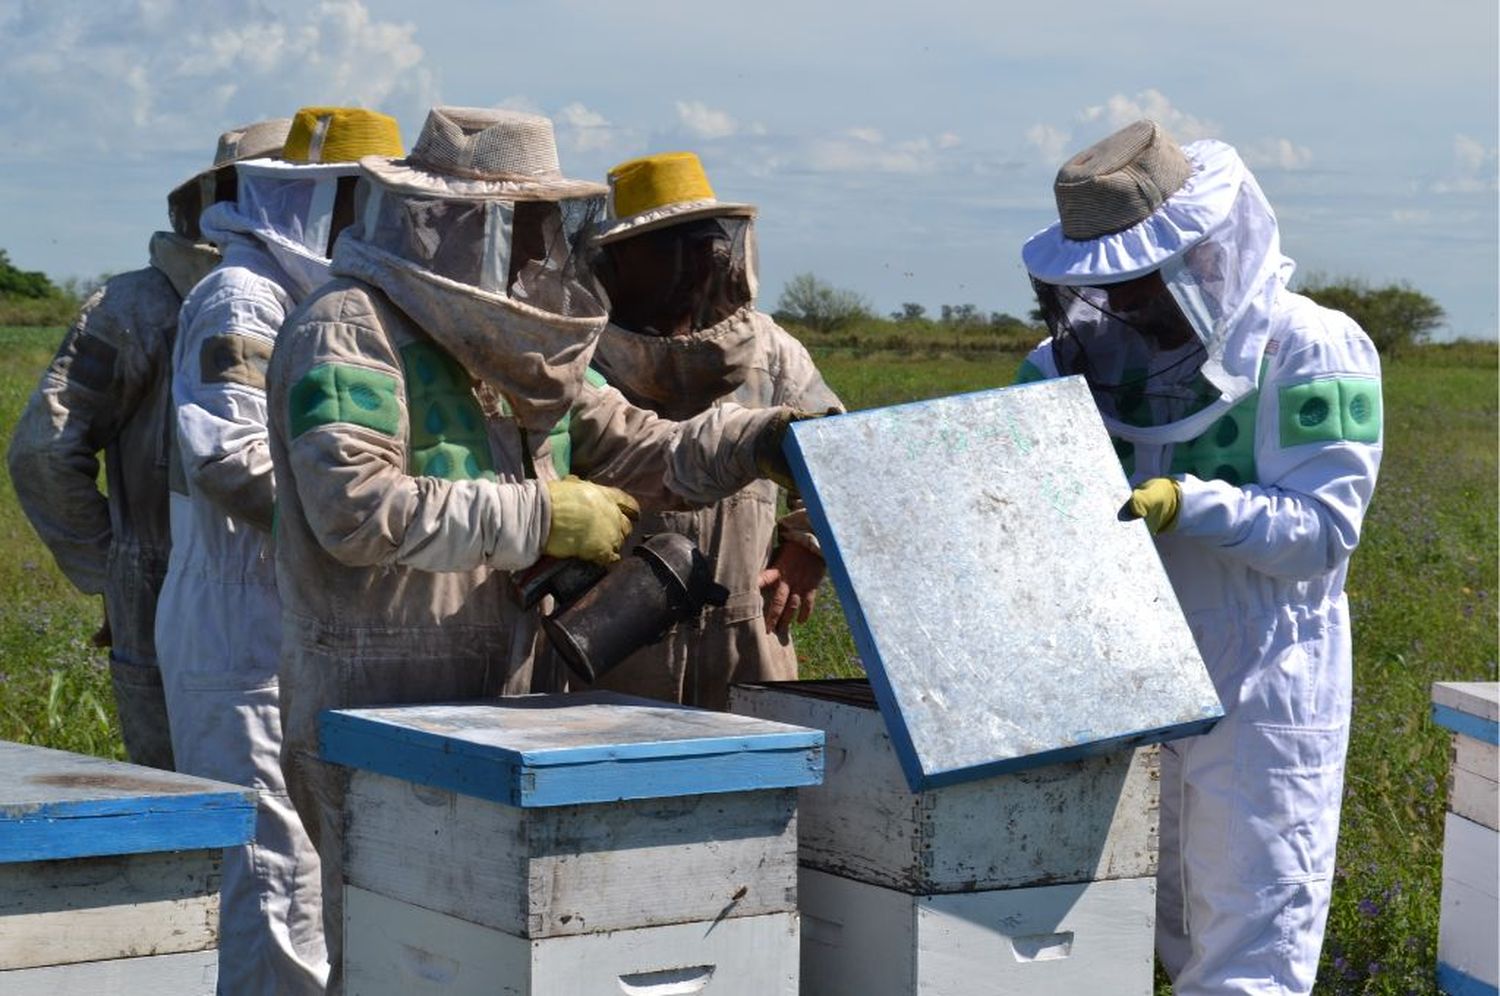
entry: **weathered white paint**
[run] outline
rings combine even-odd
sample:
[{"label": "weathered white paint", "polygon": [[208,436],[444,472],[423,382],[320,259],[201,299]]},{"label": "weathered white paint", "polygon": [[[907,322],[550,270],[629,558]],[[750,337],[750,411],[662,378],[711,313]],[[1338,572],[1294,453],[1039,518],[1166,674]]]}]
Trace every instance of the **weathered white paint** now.
[{"label": "weathered white paint", "polygon": [[217,949],[212,947],[202,951],[70,964],[10,971],[0,970],[0,992],[8,996],[133,996],[138,993],[153,996],[214,996],[217,980]]},{"label": "weathered white paint", "polygon": [[972,996],[976,993],[1079,994],[1149,994],[1152,990],[1155,882],[1150,878],[919,897],[806,868],[802,869],[800,894],[805,927],[801,961],[804,991],[822,996]]},{"label": "weathered white paint", "polygon": [[1462,735],[1455,735],[1450,780],[1449,809],[1460,816],[1493,830],[1500,830],[1500,754],[1500,747]]},{"label": "weathered white paint", "polygon": [[1432,700],[1435,705],[1444,706],[1492,723],[1500,721],[1500,682],[1435,682],[1432,687]]},{"label": "weathered white paint", "polygon": [[1500,984],[1500,833],[1449,812],[1445,820],[1444,856],[1438,960],[1492,986]]},{"label": "weathered white paint", "polygon": [[218,941],[220,863],[222,850],[113,856],[0,864],[0,968],[17,969],[214,949]]},{"label": "weathered white paint", "polygon": [[346,888],[346,991],[352,996],[469,996],[559,996],[609,994],[633,996],[795,996],[798,990],[796,913],[783,913],[533,940],[524,939],[350,886]]},{"label": "weathered white paint", "polygon": [[912,794],[907,785],[879,710],[763,686],[742,686],[731,690],[731,711],[826,731],[824,785],[801,789],[799,804],[800,861],[807,866],[916,894],[982,890],[1030,885],[1146,877],[1156,872],[1159,754],[1151,747],[1044,767]]},{"label": "weathered white paint", "polygon": [[523,937],[536,938],[795,910],[796,903],[796,795],[791,789],[624,801],[618,803],[522,809],[357,770],[348,795],[345,871],[350,884]]}]

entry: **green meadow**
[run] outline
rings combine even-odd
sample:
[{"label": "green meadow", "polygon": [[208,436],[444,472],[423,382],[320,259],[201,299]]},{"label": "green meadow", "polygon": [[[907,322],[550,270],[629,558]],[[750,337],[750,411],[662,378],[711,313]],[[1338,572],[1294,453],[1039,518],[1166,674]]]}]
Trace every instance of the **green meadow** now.
[{"label": "green meadow", "polygon": [[[1355,623],[1355,705],[1334,903],[1319,981],[1320,993],[1434,994],[1443,815],[1447,791],[1449,736],[1430,720],[1430,684],[1440,680],[1497,680],[1497,386],[1497,348],[1491,343],[1422,346],[1386,363],[1385,378],[1386,445],[1381,477],[1348,583]],[[0,477],[0,738],[108,756],[122,756],[102,654],[88,644],[100,618],[100,601],[80,596],[64,580],[20,513],[7,474]],[[862,344],[812,341],[824,375],[851,408],[873,407],[1008,384],[1022,354],[959,344]],[[58,329],[0,328],[0,433],[7,445],[16,418],[60,336]],[[826,588],[813,616],[796,633],[805,677],[857,673],[853,647],[833,592]]]}]

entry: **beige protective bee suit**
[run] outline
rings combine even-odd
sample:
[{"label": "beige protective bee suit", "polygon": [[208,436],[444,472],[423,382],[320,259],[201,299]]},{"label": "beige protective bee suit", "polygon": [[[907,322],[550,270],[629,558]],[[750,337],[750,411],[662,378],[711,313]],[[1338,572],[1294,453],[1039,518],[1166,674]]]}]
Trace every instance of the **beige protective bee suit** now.
[{"label": "beige protective bee suit", "polygon": [[[171,546],[168,506],[168,461],[171,450],[170,365],[182,299],[219,261],[218,250],[200,240],[198,213],[232,187],[232,162],[280,151],[291,121],[282,118],[233,129],[220,136],[214,166],[176,188],[168,199],[174,230],[154,233],[149,242],[149,266],[112,277],[86,302],[16,424],[8,455],[12,480],[21,507],[69,580],[84,594],[103,594],[110,641],[110,668],[120,726],[128,758],[134,763],[171,770],[174,764],[167,711],[154,636],[157,605]],[[106,493],[99,491],[97,452],[105,454]]]},{"label": "beige protective bee suit", "polygon": [[[760,578],[777,543],[796,542],[816,553],[820,550],[800,507],[777,520],[778,488],[771,480],[758,480],[723,501],[703,509],[645,512],[631,541],[662,531],[683,533],[716,562],[714,580],[731,592],[724,607],[707,607],[698,619],[678,624],[662,642],[640,649],[594,685],[714,709],[725,709],[730,683],[797,678],[796,650],[786,633],[766,632]],[[593,365],[634,404],[682,419],[728,402],[755,409],[787,406],[812,412],[842,407],[837,397],[824,382],[804,347],[769,317],[746,304],[720,323],[684,336],[660,336],[637,333],[612,324],[605,329]]]},{"label": "beige protective bee suit", "polygon": [[716,409],[684,427],[633,407],[585,370],[606,317],[576,252],[602,204],[602,186],[562,178],[547,118],[467,108],[433,109],[407,161],[366,158],[361,220],[336,246],[332,281],[304,303],[282,331],[268,375],[272,457],[279,482],[276,558],[284,624],[281,676],[286,782],[323,859],[325,924],[332,964],[329,991],[341,991],[341,815],[348,774],[318,759],[318,713],[327,708],[464,699],[561,688],[561,670],[540,650],[538,617],[520,611],[507,596],[508,573],[537,561],[548,539],[552,511],[548,483],[570,473],[623,488],[647,502],[714,501],[756,477],[753,441],[778,413]]}]

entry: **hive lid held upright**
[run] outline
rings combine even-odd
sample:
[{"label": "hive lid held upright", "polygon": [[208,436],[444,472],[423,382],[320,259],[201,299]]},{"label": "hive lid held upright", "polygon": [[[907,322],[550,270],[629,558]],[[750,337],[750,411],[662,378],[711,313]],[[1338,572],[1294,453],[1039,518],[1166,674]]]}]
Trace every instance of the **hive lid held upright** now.
[{"label": "hive lid held upright", "polygon": [[1083,379],[1072,377],[794,423],[785,448],[897,753],[914,790],[1202,732],[1222,716],[1222,708],[1144,523],[1118,521],[1117,511],[1131,490]]},{"label": "hive lid held upright", "polygon": [[245,843],[253,837],[256,795],[252,789],[117,761],[0,740],[0,863],[82,858],[110,855],[223,848]]},{"label": "hive lid held upright", "polygon": [[663,703],[609,692],[596,691],[566,694],[528,695],[476,702],[325,711],[321,718],[320,735],[323,760],[514,806],[537,807],[816,785],[822,780],[823,732],[781,723]]}]

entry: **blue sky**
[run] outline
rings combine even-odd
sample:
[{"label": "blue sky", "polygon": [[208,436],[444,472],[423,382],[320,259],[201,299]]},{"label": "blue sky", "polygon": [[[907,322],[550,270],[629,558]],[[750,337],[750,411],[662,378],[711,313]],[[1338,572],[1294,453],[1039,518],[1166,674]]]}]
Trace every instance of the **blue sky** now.
[{"label": "blue sky", "polygon": [[565,173],[599,179],[612,163],[647,152],[686,147],[702,154],[720,197],[758,203],[764,304],[772,306],[786,278],[804,270],[865,295],[882,312],[912,300],[935,312],[943,302],[1023,314],[1031,305],[1018,247],[1052,218],[1051,177],[1069,154],[1139,116],[1157,117],[1180,141],[1216,136],[1239,147],[1281,218],[1284,250],[1308,273],[1407,282],[1438,299],[1450,316],[1448,335],[1496,337],[1499,270],[1497,197],[1497,5],[1489,0],[1458,0],[1415,7],[1389,0],[1324,0],[1233,5],[1172,2],[1011,4],[982,0],[690,3],[661,0],[525,3],[365,0],[0,0],[0,243],[17,265],[65,278],[140,266],[148,232],[165,224],[165,192],[206,163],[223,128],[315,103],[358,103],[395,113],[409,142],[432,103],[512,106],[554,118]]}]

